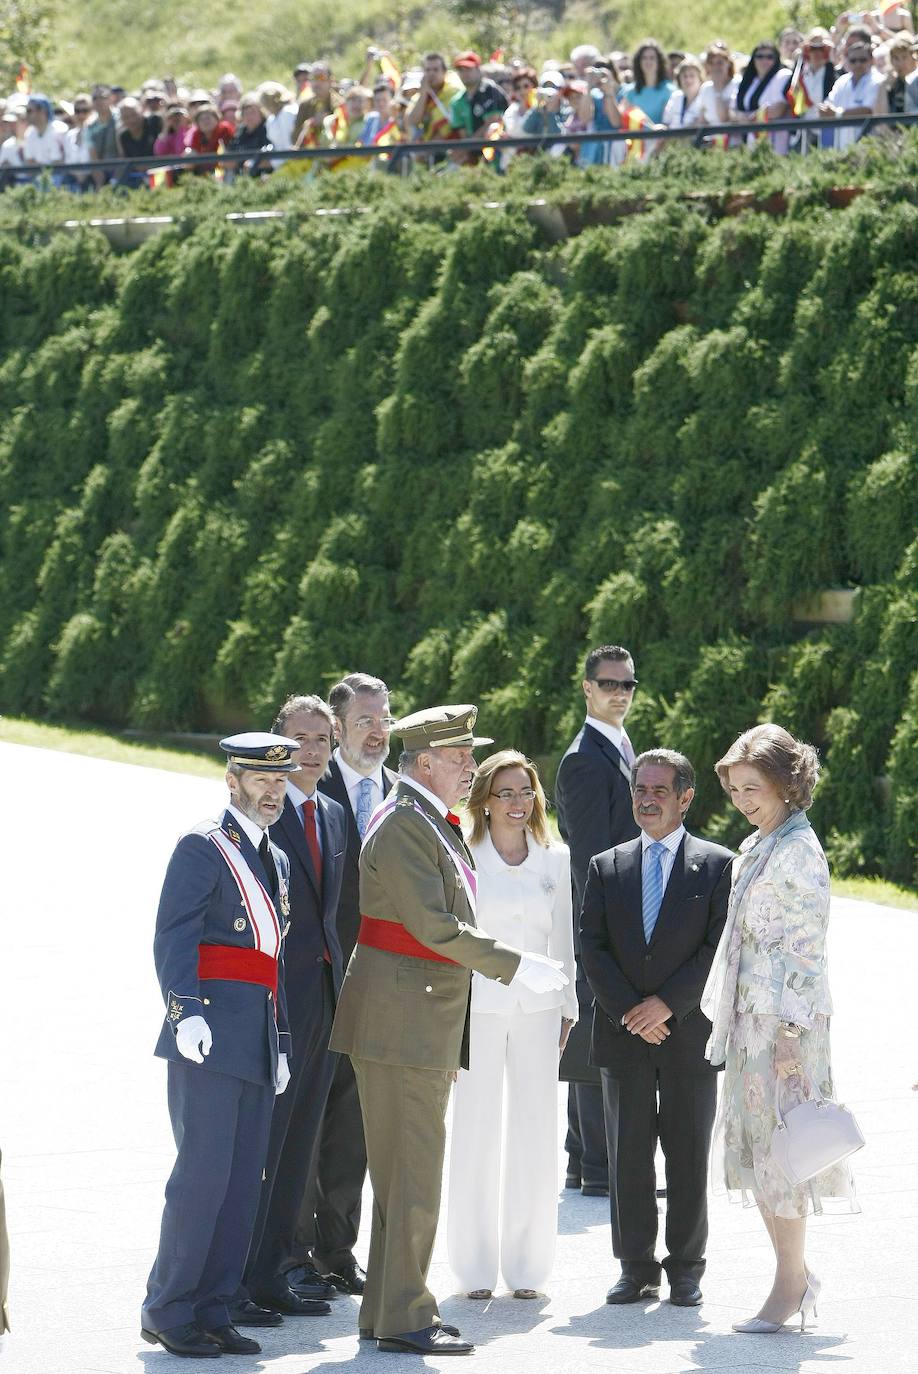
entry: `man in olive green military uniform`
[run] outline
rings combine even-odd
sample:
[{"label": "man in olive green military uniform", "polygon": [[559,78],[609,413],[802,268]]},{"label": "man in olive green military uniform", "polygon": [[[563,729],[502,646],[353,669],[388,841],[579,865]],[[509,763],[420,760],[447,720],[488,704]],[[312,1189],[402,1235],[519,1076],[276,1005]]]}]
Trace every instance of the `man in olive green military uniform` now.
[{"label": "man in olive green military uniform", "polygon": [[445,1140],[444,1117],[454,1071],[468,1066],[468,1016],[471,969],[509,985],[515,979],[538,993],[556,990],[567,981],[556,962],[514,950],[475,928],[475,867],[451,808],[467,797],[475,771],[473,747],[493,741],[475,737],[476,706],[433,707],[406,717],[392,728],[403,741],[399,781],[371,818],[360,857],[361,928],[338,1002],[330,1048],[350,1055],[358,1084],[374,1203],[368,1272],[360,1315],[360,1336],[377,1338],[379,1349],[423,1354],[468,1354],[473,1347],[454,1328],[441,1325],[437,1304],[426,1283],[438,1221]]}]

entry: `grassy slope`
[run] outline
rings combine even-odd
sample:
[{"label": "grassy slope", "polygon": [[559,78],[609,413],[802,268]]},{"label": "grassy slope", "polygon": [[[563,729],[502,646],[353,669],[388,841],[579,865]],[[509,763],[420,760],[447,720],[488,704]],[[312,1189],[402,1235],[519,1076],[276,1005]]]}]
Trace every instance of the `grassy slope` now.
[{"label": "grassy slope", "polygon": [[[224,770],[218,759],[158,746],[129,743],[118,737],[91,730],[52,726],[0,716],[0,741],[72,753],[211,778],[220,778]],[[906,909],[918,910],[918,893],[881,879],[871,878],[833,879],[833,894]]]},{"label": "grassy slope", "polygon": [[[58,92],[72,91],[95,80],[117,80],[129,87],[154,74],[173,74],[179,81],[207,83],[231,68],[248,85],[270,77],[286,79],[298,59],[333,56],[340,74],[358,75],[367,42],[389,47],[406,66],[428,47],[439,47],[451,52],[487,37],[456,21],[442,0],[416,6],[401,0],[340,0],[333,6],[322,0],[262,0],[260,4],[226,5],[224,0],[163,0],[148,10],[131,0],[80,0],[79,4],[61,7],[54,26],[56,46],[41,82]],[[760,38],[777,33],[786,21],[791,0],[764,0],[753,8],[739,0],[658,0],[652,10],[652,31],[665,44],[697,49],[715,35],[747,50]],[[531,60],[566,55],[574,43],[593,40],[603,47],[630,47],[647,33],[648,8],[637,0],[620,0],[614,8],[600,0],[576,0],[566,6],[563,21],[553,28],[537,15],[525,36],[508,34],[502,40],[510,50],[523,50]],[[792,6],[806,17],[808,4]]]}]

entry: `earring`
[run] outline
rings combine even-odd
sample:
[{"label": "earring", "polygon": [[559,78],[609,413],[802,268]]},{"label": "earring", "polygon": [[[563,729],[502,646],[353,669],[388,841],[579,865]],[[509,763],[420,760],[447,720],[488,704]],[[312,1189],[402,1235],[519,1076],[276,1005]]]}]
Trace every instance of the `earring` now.
[{"label": "earring", "polygon": [[490,812],[489,808],[485,808],[484,813],[485,817],[489,817],[490,816]]},{"label": "earring", "polygon": [[786,798],[782,799],[784,800],[784,803],[789,805],[789,798],[784,797]]}]

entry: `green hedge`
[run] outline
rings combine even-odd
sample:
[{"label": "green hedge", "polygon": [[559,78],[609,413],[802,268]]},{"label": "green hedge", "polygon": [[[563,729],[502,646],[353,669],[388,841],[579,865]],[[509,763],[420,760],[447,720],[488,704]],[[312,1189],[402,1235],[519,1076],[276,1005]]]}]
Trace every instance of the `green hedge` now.
[{"label": "green hedge", "polygon": [[[265,723],[288,690],[324,690],[340,673],[361,667],[386,677],[402,710],[443,698],[479,700],[488,732],[553,764],[580,719],[579,663],[588,644],[611,639],[634,645],[642,685],[632,717],[635,742],[685,748],[700,770],[695,825],[733,842],[740,834],[710,767],[737,732],[759,719],[776,718],[820,745],[827,769],[813,815],[837,868],[918,882],[918,470],[918,289],[912,272],[918,232],[918,138],[900,148],[782,165],[764,148],[731,160],[683,153],[611,178],[530,162],[504,181],[465,175],[390,186],[383,178],[326,178],[305,187],[188,188],[165,202],[178,222],[134,254],[117,257],[97,230],[54,230],[74,200],[25,192],[0,197],[0,542],[0,709],[19,714],[153,728],[217,728]],[[801,599],[831,585],[860,588],[850,625],[806,628],[794,616]],[[581,210],[582,233],[550,243],[524,210],[534,193]],[[782,178],[796,194],[789,215],[722,214],[737,186],[769,194]],[[246,231],[224,220],[226,209],[282,203],[289,217]],[[873,189],[846,209],[830,209],[824,188],[861,178]],[[648,198],[644,213],[597,222],[636,193]],[[363,203],[366,213],[315,217],[321,202]],[[687,177],[708,194],[682,199]]]}]

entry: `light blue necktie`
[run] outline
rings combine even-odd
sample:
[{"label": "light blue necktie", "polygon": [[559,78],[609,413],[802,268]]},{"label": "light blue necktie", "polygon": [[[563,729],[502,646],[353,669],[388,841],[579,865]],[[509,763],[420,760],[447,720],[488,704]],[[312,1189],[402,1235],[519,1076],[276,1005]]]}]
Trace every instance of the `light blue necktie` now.
[{"label": "light blue necktie", "polygon": [[369,778],[362,778],[359,785],[356,818],[356,823],[361,840],[365,835],[373,809],[372,801],[373,781]]},{"label": "light blue necktie", "polygon": [[650,943],[660,910],[664,889],[662,857],[666,847],[659,841],[650,845],[642,877],[642,919],[646,944]]}]

